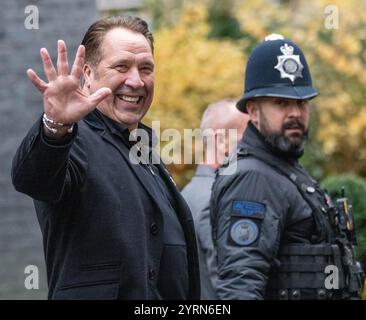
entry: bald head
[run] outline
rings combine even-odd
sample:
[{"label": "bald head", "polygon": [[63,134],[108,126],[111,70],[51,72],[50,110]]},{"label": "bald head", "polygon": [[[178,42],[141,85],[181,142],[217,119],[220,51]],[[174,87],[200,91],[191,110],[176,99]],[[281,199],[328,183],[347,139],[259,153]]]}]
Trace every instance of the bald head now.
[{"label": "bald head", "polygon": [[[236,146],[237,143],[241,138],[249,120],[249,116],[246,114],[239,111],[236,107],[236,100],[224,99],[211,104],[207,107],[203,114],[200,127],[202,131],[210,129],[215,133],[215,143],[214,147],[208,144],[204,145],[206,154],[216,152],[215,163],[209,163],[212,165],[217,166],[223,163],[224,159],[231,153]],[[236,135],[229,134],[229,129],[233,129],[236,130]]]},{"label": "bald head", "polygon": [[204,112],[202,117],[201,124],[200,128],[203,130],[208,129],[236,129],[242,134],[246,127],[250,117],[246,114],[239,111],[236,107],[236,101],[229,99],[225,99],[213,103],[208,106]]}]

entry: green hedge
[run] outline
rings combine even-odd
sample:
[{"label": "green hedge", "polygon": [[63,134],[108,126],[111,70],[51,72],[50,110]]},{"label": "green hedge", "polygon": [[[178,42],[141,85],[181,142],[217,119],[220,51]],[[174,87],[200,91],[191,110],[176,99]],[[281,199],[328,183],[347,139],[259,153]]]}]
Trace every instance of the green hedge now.
[{"label": "green hedge", "polygon": [[358,176],[351,174],[345,174],[343,175],[338,175],[330,176],[323,180],[321,184],[323,188],[327,190],[334,200],[337,197],[341,197],[341,191],[342,187],[344,187],[346,195],[349,199],[352,205],[352,209],[355,219],[356,230],[357,234],[358,244],[356,250],[358,257],[366,248],[366,180]]}]

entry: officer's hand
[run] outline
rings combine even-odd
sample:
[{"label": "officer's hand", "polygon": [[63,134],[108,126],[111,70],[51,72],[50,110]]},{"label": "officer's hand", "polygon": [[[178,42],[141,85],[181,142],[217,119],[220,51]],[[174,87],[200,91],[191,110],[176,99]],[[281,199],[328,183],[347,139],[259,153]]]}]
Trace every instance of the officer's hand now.
[{"label": "officer's hand", "polygon": [[110,88],[101,88],[90,96],[81,91],[79,80],[82,74],[82,68],[84,63],[85,53],[85,46],[79,46],[70,75],[68,72],[68,62],[66,45],[63,40],[58,40],[58,48],[57,71],[54,66],[47,50],[43,47],[40,51],[45,74],[49,83],[44,82],[32,69],[27,69],[27,75],[31,81],[43,95],[44,105],[44,111],[47,117],[57,122],[67,124],[76,123],[95,108],[104,98],[111,94]]}]

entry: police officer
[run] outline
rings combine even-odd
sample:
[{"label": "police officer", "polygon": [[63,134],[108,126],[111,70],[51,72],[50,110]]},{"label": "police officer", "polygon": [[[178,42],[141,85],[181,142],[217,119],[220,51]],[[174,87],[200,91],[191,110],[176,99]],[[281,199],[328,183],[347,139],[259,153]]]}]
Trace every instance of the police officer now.
[{"label": "police officer", "polygon": [[[218,274],[217,296],[221,299],[339,299],[360,297],[361,282],[354,258],[352,246],[339,222],[339,211],[315,180],[306,172],[298,162],[303,153],[309,127],[310,109],[310,100],[319,94],[313,86],[309,68],[301,49],[293,42],[278,35],[270,35],[254,49],[247,63],[244,94],[237,104],[239,110],[249,114],[250,121],[242,139],[238,146],[237,161],[230,161],[220,169],[213,187],[211,202],[211,215],[214,241],[217,251]],[[234,165],[238,168],[233,175],[222,174]]]}]

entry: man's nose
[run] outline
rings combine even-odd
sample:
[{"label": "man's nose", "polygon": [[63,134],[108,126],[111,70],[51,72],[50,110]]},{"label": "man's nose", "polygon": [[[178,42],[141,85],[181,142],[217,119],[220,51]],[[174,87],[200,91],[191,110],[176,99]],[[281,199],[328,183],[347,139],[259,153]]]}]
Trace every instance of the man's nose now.
[{"label": "man's nose", "polygon": [[296,117],[296,118],[301,116],[302,113],[302,109],[300,104],[296,101],[290,101],[292,102],[288,104],[288,116],[291,117]]},{"label": "man's nose", "polygon": [[134,89],[140,88],[144,86],[144,82],[141,79],[138,68],[131,68],[128,73],[124,84]]}]

